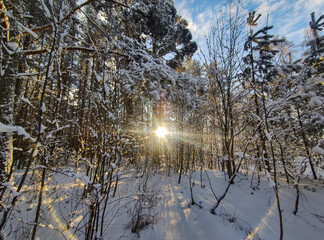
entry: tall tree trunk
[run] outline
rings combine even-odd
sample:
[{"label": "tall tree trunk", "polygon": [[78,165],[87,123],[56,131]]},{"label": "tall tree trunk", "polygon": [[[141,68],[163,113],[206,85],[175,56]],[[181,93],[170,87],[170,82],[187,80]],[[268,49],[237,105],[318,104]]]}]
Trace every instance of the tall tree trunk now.
[{"label": "tall tree trunk", "polygon": [[[32,236],[31,239],[34,240],[36,236],[36,233],[39,219],[41,212],[40,213],[42,203],[43,195],[43,191],[45,183],[46,170],[45,167],[42,168],[41,183],[39,191],[38,202],[36,211],[35,216],[34,224],[32,232]],[[42,161],[45,162],[45,160]]]},{"label": "tall tree trunk", "polygon": [[296,108],[297,111],[299,124],[301,129],[302,137],[304,145],[309,162],[314,179],[317,179],[317,177],[315,169],[313,165],[311,154],[309,148],[309,147],[306,136],[304,129],[304,127],[301,119],[301,115],[299,109],[300,108]]},{"label": "tall tree trunk", "polygon": [[[183,139],[180,139],[181,143],[180,141],[180,150],[179,155],[180,167],[179,171],[178,184],[182,183],[181,182],[181,179],[183,170],[184,156],[184,144]],[[183,116],[184,114],[181,110],[180,123],[180,133],[183,134]]]},{"label": "tall tree trunk", "polygon": [[[5,12],[0,12],[0,58],[1,56],[0,63],[0,123],[7,125],[13,125],[13,119],[14,95],[15,91],[16,79],[9,75],[13,74],[16,67],[14,63],[14,56],[9,56],[8,51],[2,46],[5,46],[9,40],[9,32],[10,28],[8,18]],[[8,171],[12,162],[12,154],[13,156],[12,148],[12,133],[6,133],[0,132],[0,183],[5,182],[8,175]],[[0,0],[0,9],[3,11],[7,11],[5,4],[2,0]]]},{"label": "tall tree trunk", "polygon": [[[13,125],[13,115],[14,93],[15,79],[9,77],[9,71],[6,71],[4,75],[0,77],[0,123],[7,125]],[[1,132],[0,135],[0,183],[7,181],[8,171],[12,162],[12,156],[13,152],[12,143],[13,139],[12,137],[12,133],[8,132],[9,133]]]}]

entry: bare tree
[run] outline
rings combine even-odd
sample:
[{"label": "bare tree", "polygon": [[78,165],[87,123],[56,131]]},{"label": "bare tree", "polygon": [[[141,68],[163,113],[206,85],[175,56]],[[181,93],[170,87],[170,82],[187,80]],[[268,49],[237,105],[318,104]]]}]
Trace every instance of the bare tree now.
[{"label": "bare tree", "polygon": [[231,177],[235,168],[234,155],[236,133],[235,132],[237,116],[235,108],[239,100],[238,96],[240,83],[238,76],[240,69],[240,61],[243,50],[242,42],[244,30],[244,16],[243,9],[239,1],[228,1],[221,11],[216,14],[216,22],[206,40],[208,51],[207,53],[202,53],[203,59],[210,85],[209,95],[210,103],[210,120],[214,122],[215,130],[219,129],[222,146],[223,160],[225,162],[229,178]]}]

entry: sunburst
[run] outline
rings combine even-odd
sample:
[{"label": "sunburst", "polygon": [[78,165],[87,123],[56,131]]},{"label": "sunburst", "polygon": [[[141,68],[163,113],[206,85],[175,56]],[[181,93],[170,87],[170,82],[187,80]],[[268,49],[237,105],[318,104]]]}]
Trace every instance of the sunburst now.
[{"label": "sunburst", "polygon": [[161,138],[166,138],[164,137],[168,134],[168,130],[164,127],[161,126],[159,127],[158,128],[155,132],[156,135]]}]

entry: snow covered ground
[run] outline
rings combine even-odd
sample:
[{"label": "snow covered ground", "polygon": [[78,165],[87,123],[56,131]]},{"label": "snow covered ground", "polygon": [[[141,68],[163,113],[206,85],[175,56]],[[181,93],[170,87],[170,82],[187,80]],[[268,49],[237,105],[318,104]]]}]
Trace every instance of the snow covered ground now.
[{"label": "snow covered ground", "polygon": [[[190,206],[190,199],[189,182],[185,177],[180,185],[176,184],[176,177],[168,178],[164,178],[162,189],[162,199],[158,208],[160,215],[160,221],[140,234],[141,239],[247,239],[279,239],[279,222],[275,195],[267,180],[262,180],[258,190],[254,190],[250,188],[251,176],[241,176],[236,179],[236,183],[232,185],[222,205],[218,208],[216,216],[211,214],[209,210],[214,203],[215,199],[211,191],[205,173],[203,176],[204,189],[200,186],[199,173],[196,171],[195,176],[197,180],[193,190],[194,200],[204,207]],[[308,183],[301,190],[300,208],[297,216],[293,215],[296,192],[294,188],[283,184],[280,190],[280,198],[282,203],[284,227],[284,239],[319,239],[323,239],[324,229],[324,187],[323,182],[318,182],[314,184]],[[216,196],[222,194],[227,184],[222,173],[218,172],[208,172]],[[310,185],[313,187],[305,187]]]},{"label": "snow covered ground", "polygon": [[[262,177],[259,187],[255,178],[253,182],[254,190],[250,187],[251,183],[251,175],[238,175],[222,203],[216,210],[216,215],[210,214],[210,209],[216,200],[211,190],[212,189],[218,198],[227,186],[223,173],[218,171],[197,171],[189,175],[183,176],[181,184],[177,184],[178,174],[169,177],[163,172],[156,173],[149,176],[145,187],[146,177],[139,177],[134,173],[128,173],[122,176],[115,196],[108,199],[103,231],[103,239],[107,240],[124,239],[140,239],[144,240],[161,239],[175,240],[180,239],[192,240],[201,239],[265,239],[279,239],[279,219],[274,191],[269,181]],[[49,178],[44,197],[40,220],[41,224],[37,231],[38,238],[51,240],[64,239],[85,239],[84,235],[89,215],[89,207],[92,203],[90,198],[83,198],[83,187],[87,179],[78,175],[67,175],[55,173]],[[281,179],[280,184],[280,198],[283,211],[284,239],[304,240],[302,239],[322,240],[324,235],[324,180],[312,181],[305,179],[300,182],[300,200],[298,213],[295,217],[293,213],[296,195],[296,190]],[[25,191],[6,226],[7,239],[30,239],[30,231],[36,209],[37,199],[33,193],[38,190],[29,185]],[[131,230],[139,215],[143,221],[143,229],[133,234]],[[193,178],[193,193],[194,201],[200,205],[191,205],[189,182],[189,176]],[[104,208],[104,198],[99,208]],[[210,177],[210,185],[206,173]]]}]

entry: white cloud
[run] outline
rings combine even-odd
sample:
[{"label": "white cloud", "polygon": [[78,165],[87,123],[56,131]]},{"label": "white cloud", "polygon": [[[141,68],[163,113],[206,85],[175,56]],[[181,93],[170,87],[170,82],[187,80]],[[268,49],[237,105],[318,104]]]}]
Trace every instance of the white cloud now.
[{"label": "white cloud", "polygon": [[207,35],[213,22],[214,22],[214,14],[212,10],[210,9],[206,9],[206,10],[197,15],[197,24],[198,28],[195,32],[194,34],[198,37]]},{"label": "white cloud", "polygon": [[298,42],[302,42],[304,39],[305,33],[307,28],[302,28],[294,32],[290,33],[285,36],[288,40]]},{"label": "white cloud", "polygon": [[311,12],[315,12],[319,17],[322,13],[323,15],[324,8],[324,4],[323,0],[311,0],[313,1],[305,0],[298,0],[295,5],[296,7],[296,9],[300,9],[299,13],[300,12],[306,14],[304,13],[308,14],[303,16],[308,17],[309,17]]},{"label": "white cloud", "polygon": [[268,13],[269,15],[269,20],[268,24],[271,25],[272,23],[273,16],[279,11],[283,11],[286,8],[287,4],[286,0],[276,1],[272,0],[270,1],[263,1],[259,6],[256,11],[260,14],[262,15],[259,21],[260,26],[261,25],[266,24]]},{"label": "white cloud", "polygon": [[308,0],[299,0],[295,2],[293,1],[289,3],[289,11],[277,21],[278,26],[279,24],[279,29],[278,33],[286,37],[290,40],[296,42],[294,43],[299,43],[304,40],[305,32],[308,26],[311,19],[310,14],[315,11],[316,20],[324,11],[324,4],[323,0],[314,0],[311,2]]},{"label": "white cloud", "polygon": [[193,21],[192,14],[192,10],[186,7],[188,4],[188,0],[183,0],[182,2],[177,5],[176,6],[178,14],[180,15],[188,21],[188,26],[191,31],[195,31],[193,30],[197,29],[196,25]]}]

